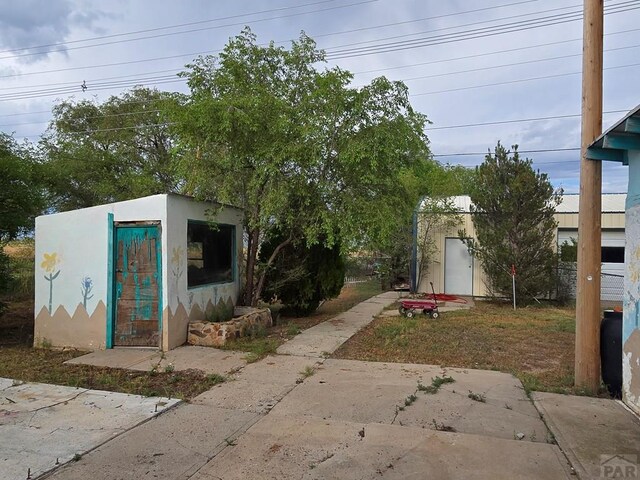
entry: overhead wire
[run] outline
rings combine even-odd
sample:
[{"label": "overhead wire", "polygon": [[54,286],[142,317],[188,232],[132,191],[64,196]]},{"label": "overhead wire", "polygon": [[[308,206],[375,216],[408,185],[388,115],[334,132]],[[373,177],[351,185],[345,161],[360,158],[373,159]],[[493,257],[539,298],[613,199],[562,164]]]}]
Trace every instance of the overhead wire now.
[{"label": "overhead wire", "polygon": [[[154,39],[162,37],[215,29],[238,26],[244,26],[248,22],[240,22],[227,24],[175,32],[145,36],[132,39],[126,39],[116,40],[88,45],[84,45],[54,50],[50,50],[43,52],[30,52],[0,57],[0,60],[40,55],[47,55],[51,53],[63,53],[68,51],[95,47],[100,46],[111,45],[149,39]],[[331,11],[375,2],[379,0],[360,0],[360,1],[338,6],[313,10],[292,14],[282,15],[261,19],[252,20],[251,24],[258,23],[274,20],[329,11]]]},{"label": "overhead wire", "polygon": [[[428,36],[423,38],[396,42],[383,43],[366,47],[347,49],[335,52],[327,49],[327,58],[333,61],[342,59],[395,52],[405,50],[445,44],[460,41],[469,40],[524,31],[582,20],[582,12],[569,14],[560,14],[542,18],[517,22],[471,30],[464,32],[458,32],[441,35]],[[630,11],[639,9],[640,5],[637,4],[637,0],[633,0],[633,6],[605,11],[605,15]]]}]

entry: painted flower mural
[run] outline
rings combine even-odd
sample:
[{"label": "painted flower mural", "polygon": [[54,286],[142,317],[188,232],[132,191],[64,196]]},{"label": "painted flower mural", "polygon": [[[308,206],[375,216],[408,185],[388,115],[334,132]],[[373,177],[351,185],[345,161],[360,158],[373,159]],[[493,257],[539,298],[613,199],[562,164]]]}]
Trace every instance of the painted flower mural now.
[{"label": "painted flower mural", "polygon": [[81,284],[81,291],[83,298],[83,305],[86,311],[87,305],[87,301],[94,297],[91,293],[93,286],[93,280],[87,276],[82,279]]},{"label": "painted flower mural", "polygon": [[52,313],[53,285],[53,281],[58,277],[60,273],[59,269],[54,273],[57,267],[57,265],[60,261],[57,256],[56,252],[49,254],[44,252],[43,259],[41,263],[41,268],[49,275],[44,275],[45,280],[49,281],[49,302],[48,306],[49,312],[51,315]]},{"label": "painted flower mural", "polygon": [[183,265],[184,251],[181,246],[173,247],[171,258],[172,270],[176,294],[177,303],[180,303],[179,293],[179,282],[181,277],[183,273]]}]

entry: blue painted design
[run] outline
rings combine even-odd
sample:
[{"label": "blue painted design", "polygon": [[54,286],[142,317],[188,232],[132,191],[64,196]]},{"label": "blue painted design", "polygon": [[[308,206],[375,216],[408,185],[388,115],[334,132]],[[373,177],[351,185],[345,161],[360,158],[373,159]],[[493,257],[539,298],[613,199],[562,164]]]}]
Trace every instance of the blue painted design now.
[{"label": "blue painted design", "polygon": [[81,284],[81,291],[83,298],[83,305],[86,311],[87,305],[87,301],[94,297],[91,293],[93,286],[93,280],[87,276],[82,279]]},{"label": "blue painted design", "polygon": [[114,217],[113,213],[107,213],[107,242],[108,246],[107,259],[107,306],[106,310],[107,314],[106,325],[106,348],[113,348],[113,336],[115,321],[115,304],[113,300],[115,287],[114,282],[114,276],[115,272],[114,265],[114,259],[115,255],[114,248]]}]

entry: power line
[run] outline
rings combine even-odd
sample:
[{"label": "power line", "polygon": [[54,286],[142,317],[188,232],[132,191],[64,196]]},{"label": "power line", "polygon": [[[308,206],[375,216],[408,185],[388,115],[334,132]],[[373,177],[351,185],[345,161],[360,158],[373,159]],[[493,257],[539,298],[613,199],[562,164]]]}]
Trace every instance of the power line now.
[{"label": "power line", "polygon": [[[98,36],[75,40],[46,44],[36,45],[4,50],[0,50],[0,53],[10,53],[20,51],[60,46],[118,37],[123,36],[145,33],[189,26],[198,25],[237,18],[275,12],[295,9],[315,5],[335,2],[337,0],[322,0],[315,2],[291,6],[270,9],[216,18],[185,23],[175,24],[165,26],[113,34]],[[41,52],[45,54],[50,52]]]},{"label": "power line", "polygon": [[[105,86],[114,87],[125,85],[129,86],[133,82],[137,84],[151,81],[176,79],[177,72],[171,69],[154,72],[147,72],[146,76],[156,73],[173,72],[169,75],[150,77],[138,77],[137,74],[109,77],[105,77],[102,81],[94,80],[86,80],[86,84],[93,90]],[[0,88],[0,90],[15,90],[43,86],[56,87],[40,90],[34,90],[9,93],[0,95],[0,99],[7,100],[30,98],[31,95],[48,93],[57,95],[77,92],[79,87],[77,82],[61,82],[33,86],[7,87]],[[531,60],[477,68],[465,70],[400,79],[405,82],[421,79],[442,77],[447,76],[495,69],[554,60],[581,56],[581,54],[571,54],[567,55]],[[640,47],[640,44],[607,49],[604,52],[612,51],[616,51]],[[127,81],[119,81],[110,83],[104,82],[104,80],[127,78],[136,77]]]},{"label": "power line", "polygon": [[[2,101],[16,100],[20,100],[28,98],[36,98],[49,95],[57,95],[71,93],[75,92],[77,88],[71,87],[66,88],[52,89],[36,92],[36,91],[7,94],[1,97]],[[102,90],[110,88],[126,86],[132,86],[131,82],[125,83],[114,82],[110,84],[104,83],[96,85],[92,90]],[[171,83],[180,81],[174,79],[172,75],[150,79],[143,79],[148,81],[152,80],[157,84]],[[437,93],[444,93],[450,91],[456,91],[465,90],[471,88],[479,88],[479,86],[473,86],[469,87],[464,87],[457,89],[444,90],[433,92],[426,92],[418,94],[414,94],[411,96],[419,96]],[[524,80],[516,80],[508,82],[502,82],[494,84],[481,85],[484,86],[502,85],[509,83],[516,83],[524,81],[529,81],[529,79]],[[538,77],[534,79],[551,78],[555,76],[547,76],[545,77]],[[556,76],[563,76],[572,74],[561,74]],[[139,79],[134,84],[140,83]],[[614,69],[619,67],[610,67]]]},{"label": "power line", "polygon": [[[555,148],[549,149],[527,150],[518,150],[518,153],[549,153],[553,152],[574,151],[580,151],[580,147],[573,147],[571,148]],[[473,156],[480,156],[478,155],[486,156],[489,152],[464,152],[462,153],[433,154],[434,157],[450,157]]]},{"label": "power line", "polygon": [[[426,131],[449,129],[464,128],[495,125],[518,123],[537,121],[559,119],[574,118],[581,117],[581,114],[571,114],[567,115],[558,115],[552,116],[517,119],[498,121],[487,122],[467,124],[453,125],[430,127],[426,127]],[[622,113],[628,112],[628,110],[612,110],[603,112],[603,114]]]},{"label": "power line", "polygon": [[[582,57],[582,52],[577,54],[571,54],[553,57],[523,61],[477,68],[443,73],[399,79],[404,82],[431,78],[435,78],[466,73],[470,73],[495,69],[543,62],[576,57]],[[635,45],[606,49],[603,51],[616,51],[640,47],[640,43]]]},{"label": "power line", "polygon": [[[208,30],[238,26],[244,26],[247,22],[241,22],[215,26],[161,34],[151,35],[129,39],[125,39],[73,47],[42,52],[33,52],[1,57],[0,60],[22,57],[41,55],[45,55],[51,53],[55,53],[66,52],[70,50],[75,50],[129,42],[163,37]],[[259,23],[279,19],[330,11],[376,2],[378,0],[363,0],[353,3],[332,7],[291,14],[275,16],[267,18],[253,20],[252,23]]]},{"label": "power line", "polygon": [[[475,39],[524,31],[576,21],[582,19],[582,13],[575,13],[554,15],[537,19],[515,22],[500,25],[441,35],[429,36],[417,39],[379,44],[371,46],[340,50],[332,53],[327,53],[327,58],[334,60],[388,53],[405,50]],[[622,8],[612,11],[616,5],[607,10],[604,14],[621,13],[638,9],[640,5],[632,6],[621,5]]]},{"label": "power line", "polygon": [[[412,64],[389,67],[377,69],[353,72],[354,75],[380,72],[390,70],[396,70],[418,66],[421,66],[435,64],[481,57],[530,49],[557,45],[567,43],[582,41],[583,40],[580,36],[579,38],[570,39],[551,42],[527,46],[488,52],[463,56],[459,57],[455,57]],[[603,35],[610,36],[636,32],[640,29],[634,29],[624,30],[616,32],[608,32]]]},{"label": "power line", "polygon": [[[321,4],[334,2],[337,0],[324,0],[316,2],[249,13],[192,22],[171,25],[121,33],[93,37],[76,40],[4,50],[0,50],[0,53],[8,53],[27,50],[73,44],[137,34],[146,33],[208,23],[236,18],[299,8]],[[335,35],[360,32],[368,30],[386,27],[403,25],[430,20],[438,19],[491,10],[529,3],[534,3],[539,0],[521,0],[521,1],[464,11],[426,17],[398,22],[390,23],[377,26],[365,27],[343,31],[324,34],[315,35],[314,38],[318,38]],[[187,32],[175,32],[178,33],[189,33]],[[277,44],[282,42],[273,42]],[[130,39],[133,41],[138,39]]]},{"label": "power line", "polygon": [[[567,73],[519,79],[509,81],[499,82],[455,88],[414,94],[408,96],[413,97],[461,91],[492,86],[499,86],[519,83],[539,80],[548,79],[581,74],[583,72],[571,72]],[[603,68],[603,70],[607,70],[625,68],[640,66],[640,63],[636,63],[632,64],[622,65]]]},{"label": "power line", "polygon": [[[543,10],[540,11],[514,15],[492,19],[479,21],[463,24],[416,32],[369,40],[365,40],[331,47],[333,49],[337,49],[373,43],[386,40],[394,40],[394,39],[410,37],[419,35],[457,29],[464,27],[474,26],[506,20],[525,17],[567,9],[581,7],[581,4]],[[569,13],[576,14],[582,10],[578,10],[574,12]],[[337,54],[341,52],[333,52]]]},{"label": "power line", "polygon": [[[134,64],[139,63],[178,58],[190,57],[193,58],[194,56],[218,53],[223,50],[213,50],[194,52],[183,54],[130,61],[80,67],[74,67],[35,72],[31,72],[20,74],[12,74],[0,76],[0,78],[8,78],[20,76],[34,75],[76,70]],[[440,16],[426,17],[422,19],[391,23],[376,26],[336,32],[318,35],[315,37],[323,37],[363,31],[363,30],[376,29],[408,23],[442,17]],[[530,1],[539,1],[537,0],[529,0],[526,2],[517,2],[513,4],[509,4],[486,8],[473,10],[446,15],[444,16],[450,16],[457,15],[506,6],[514,5],[520,3],[527,3]],[[286,43],[292,41],[292,39],[273,43]],[[496,20],[489,20],[481,23],[489,23]],[[448,29],[455,28],[460,27],[448,27]]]}]

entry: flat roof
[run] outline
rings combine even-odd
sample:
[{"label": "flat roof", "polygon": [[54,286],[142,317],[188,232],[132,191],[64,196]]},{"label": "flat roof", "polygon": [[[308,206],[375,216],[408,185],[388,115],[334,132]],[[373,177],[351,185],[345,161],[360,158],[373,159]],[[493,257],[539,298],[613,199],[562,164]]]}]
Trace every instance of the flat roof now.
[{"label": "flat roof", "polygon": [[588,146],[586,154],[586,158],[594,160],[613,161],[628,165],[628,150],[640,150],[640,105],[638,105],[620,120],[602,134],[593,142]]},{"label": "flat roof", "polygon": [[[612,193],[610,194],[602,194],[602,213],[624,213],[625,209],[626,193]],[[556,213],[568,214],[569,213],[578,213],[579,209],[579,194],[564,194],[562,197],[562,203],[556,207]],[[456,209],[461,213],[469,213],[472,202],[469,196],[458,196],[448,197]]]}]

